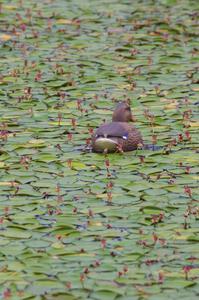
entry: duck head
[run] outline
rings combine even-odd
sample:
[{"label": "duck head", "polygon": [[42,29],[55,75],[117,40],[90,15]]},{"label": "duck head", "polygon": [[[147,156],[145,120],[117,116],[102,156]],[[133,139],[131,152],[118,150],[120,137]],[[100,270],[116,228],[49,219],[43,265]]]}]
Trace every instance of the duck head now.
[{"label": "duck head", "polygon": [[114,122],[129,122],[134,120],[133,117],[131,110],[131,109],[128,103],[124,102],[122,102],[118,104],[113,113],[112,120]]}]

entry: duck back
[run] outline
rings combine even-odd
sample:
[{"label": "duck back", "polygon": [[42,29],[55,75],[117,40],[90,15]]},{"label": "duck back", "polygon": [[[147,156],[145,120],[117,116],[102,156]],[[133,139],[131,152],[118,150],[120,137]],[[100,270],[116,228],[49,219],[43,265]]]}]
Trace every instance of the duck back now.
[{"label": "duck back", "polygon": [[134,150],[138,148],[139,144],[142,144],[143,142],[140,132],[132,125],[128,123],[124,122],[110,122],[112,123],[107,123],[102,125],[97,129],[92,138],[92,147],[94,152],[105,152],[103,151],[114,152],[118,150],[116,149],[121,149],[124,151],[130,151]]}]

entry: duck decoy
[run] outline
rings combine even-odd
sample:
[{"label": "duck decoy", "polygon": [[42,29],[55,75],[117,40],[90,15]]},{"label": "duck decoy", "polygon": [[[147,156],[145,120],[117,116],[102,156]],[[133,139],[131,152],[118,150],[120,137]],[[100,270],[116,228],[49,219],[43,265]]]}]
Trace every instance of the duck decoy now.
[{"label": "duck decoy", "polygon": [[133,116],[129,104],[125,102],[120,102],[116,107],[113,113],[112,119],[112,123],[106,123],[100,126],[92,136],[92,148],[93,152],[103,153],[118,152],[123,152],[135,150],[140,146],[143,145],[143,140],[140,132],[132,125],[127,122],[133,121]]}]

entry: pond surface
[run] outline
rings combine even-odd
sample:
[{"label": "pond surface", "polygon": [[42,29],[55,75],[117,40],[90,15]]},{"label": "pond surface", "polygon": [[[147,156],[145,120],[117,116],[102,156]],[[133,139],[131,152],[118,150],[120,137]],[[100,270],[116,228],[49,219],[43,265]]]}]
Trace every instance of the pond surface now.
[{"label": "pond surface", "polygon": [[[198,208],[199,194],[199,109],[198,93],[199,89],[198,62],[198,1],[175,0],[145,1],[110,0],[102,1],[91,0],[25,1],[2,1],[0,12],[0,191],[0,299],[66,299],[127,300],[198,299],[199,291],[199,212]],[[93,130],[106,120],[111,120],[112,112],[118,101],[130,99],[136,126],[141,132],[149,148],[121,154],[101,155],[87,151]]]}]

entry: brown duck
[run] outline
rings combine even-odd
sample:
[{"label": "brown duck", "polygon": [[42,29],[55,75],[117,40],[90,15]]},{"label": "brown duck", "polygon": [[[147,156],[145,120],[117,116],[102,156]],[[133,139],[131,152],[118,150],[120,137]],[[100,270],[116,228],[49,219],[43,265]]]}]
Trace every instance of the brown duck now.
[{"label": "brown duck", "polygon": [[117,152],[131,151],[136,149],[143,144],[143,140],[141,135],[139,131],[132,125],[127,122],[133,121],[133,118],[130,106],[125,102],[120,102],[117,106],[113,113],[112,119],[112,123],[106,123],[100,126],[92,136],[92,148],[94,152],[104,153],[109,152]]}]

